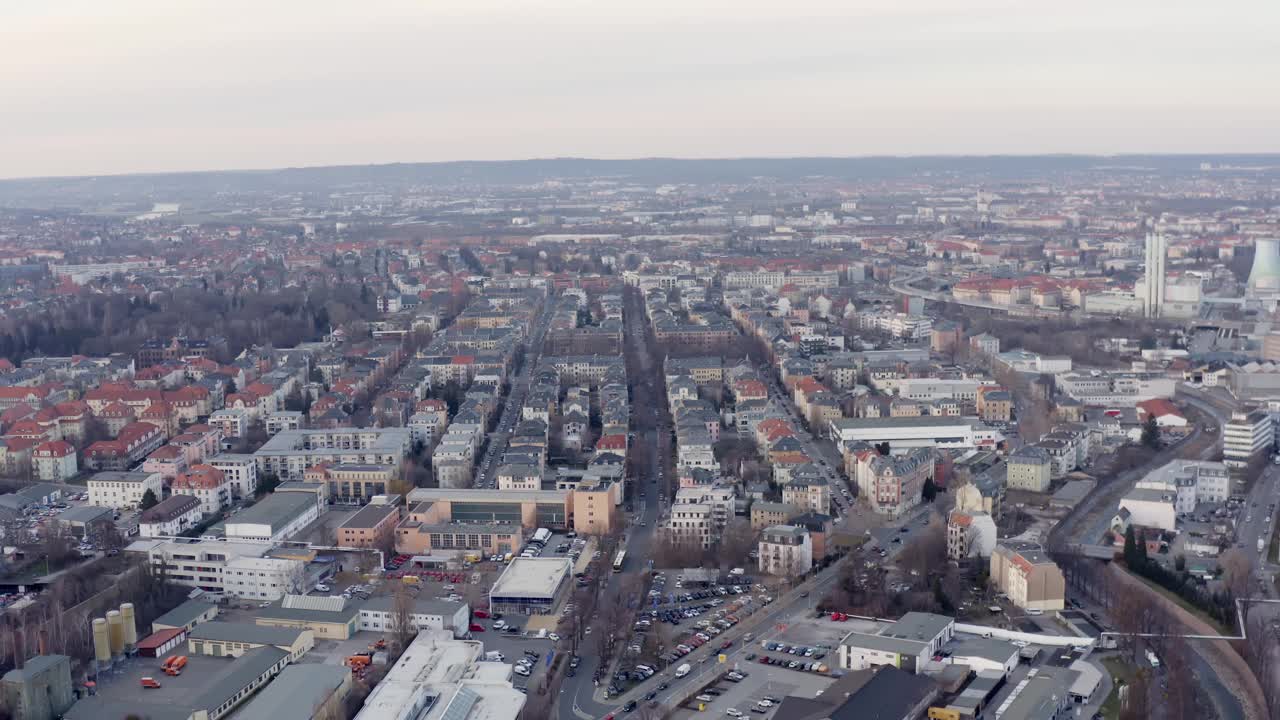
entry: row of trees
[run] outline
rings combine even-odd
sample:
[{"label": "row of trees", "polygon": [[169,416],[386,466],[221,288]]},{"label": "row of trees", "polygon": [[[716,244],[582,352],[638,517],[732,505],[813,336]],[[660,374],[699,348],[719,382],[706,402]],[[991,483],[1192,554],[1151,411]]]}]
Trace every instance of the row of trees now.
[{"label": "row of trees", "polygon": [[62,299],[58,303],[29,311],[18,310],[0,318],[0,356],[17,361],[35,355],[106,355],[116,352],[133,353],[146,339],[184,334],[200,338],[223,336],[232,355],[253,344],[270,344],[287,347],[319,337],[331,327],[377,318],[376,302],[367,287],[353,281],[331,285],[280,288],[265,292],[241,291],[230,293],[198,287],[177,288],[156,301],[116,294],[86,294]]}]

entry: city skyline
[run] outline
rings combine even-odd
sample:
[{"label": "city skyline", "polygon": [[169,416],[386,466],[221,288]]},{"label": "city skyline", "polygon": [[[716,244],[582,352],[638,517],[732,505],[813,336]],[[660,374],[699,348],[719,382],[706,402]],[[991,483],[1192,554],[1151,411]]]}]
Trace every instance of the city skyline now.
[{"label": "city skyline", "polygon": [[276,4],[266,11],[246,3],[198,9],[174,8],[149,0],[130,0],[105,9],[79,2],[1,10],[0,88],[8,101],[0,177],[25,177],[556,157],[775,157],[964,154],[1276,152],[1280,103],[1258,91],[1253,78],[1275,75],[1280,56],[1264,33],[1276,8],[1239,0],[1209,11],[1194,6],[1143,3],[1114,8],[1095,1],[1067,11],[996,0],[961,9],[931,0],[886,9],[875,3],[801,2],[780,19],[774,6],[755,3],[646,4],[600,7],[563,2],[513,10],[494,3],[382,3],[376,16],[344,3]]}]

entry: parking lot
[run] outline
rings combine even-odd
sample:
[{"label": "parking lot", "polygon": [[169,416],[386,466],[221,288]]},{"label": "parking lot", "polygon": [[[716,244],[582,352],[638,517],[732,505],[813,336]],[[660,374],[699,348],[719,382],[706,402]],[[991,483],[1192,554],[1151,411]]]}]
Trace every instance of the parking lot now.
[{"label": "parking lot", "polygon": [[[748,661],[727,665],[725,674],[700,690],[686,703],[673,711],[672,718],[725,717],[730,708],[752,717],[773,718],[779,701],[790,695],[815,698],[835,681],[830,677],[771,667],[754,665]],[[736,672],[745,676],[737,682],[728,679],[729,672]]]}]

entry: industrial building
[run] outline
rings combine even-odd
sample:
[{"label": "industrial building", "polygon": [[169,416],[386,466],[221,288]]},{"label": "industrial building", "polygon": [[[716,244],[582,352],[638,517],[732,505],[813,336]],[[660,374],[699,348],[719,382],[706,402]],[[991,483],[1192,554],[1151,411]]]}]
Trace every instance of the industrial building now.
[{"label": "industrial building", "polygon": [[308,630],[318,639],[347,640],[357,631],[361,603],[348,600],[340,596],[315,596],[287,594],[281,600],[261,609],[255,614],[254,621],[257,626]]},{"label": "industrial building", "polygon": [[572,562],[566,558],[530,558],[518,557],[513,559],[490,589],[490,607],[492,611],[507,613],[534,614],[551,614],[568,585],[568,580],[572,573]]},{"label": "industrial building", "polygon": [[526,698],[511,685],[512,666],[506,663],[482,662],[483,644],[476,641],[455,640],[449,632],[425,631],[419,633],[397,662],[368,696],[355,720],[515,720],[520,717]]},{"label": "industrial building", "polygon": [[919,672],[927,661],[945,644],[954,637],[954,618],[929,613],[909,612],[896,623],[887,623],[874,633],[852,632],[839,643],[838,656],[841,670],[861,670],[882,665],[888,665],[911,672]]},{"label": "industrial building", "polygon": [[343,717],[343,705],[351,688],[352,674],[347,667],[330,665],[308,664],[287,666],[272,683],[262,690],[237,713],[237,720],[310,720],[314,718]]},{"label": "industrial building", "polygon": [[264,626],[254,624],[213,621],[197,625],[188,634],[188,650],[191,655],[207,655],[215,657],[239,657],[248,651],[262,647],[272,647],[284,651],[291,661],[296,661],[314,646],[314,635],[311,630]]},{"label": "industrial building", "polygon": [[[470,608],[467,604],[423,596],[413,598],[410,614],[410,625],[419,631],[428,630],[438,630],[451,632],[455,637],[461,637],[469,631]],[[373,596],[359,607],[358,620],[360,631],[385,632],[392,629],[395,598],[389,595]]]},{"label": "industrial building", "polygon": [[[321,485],[311,489],[304,487],[295,488],[282,486],[255,505],[234,515],[223,524],[223,531],[228,540],[248,540],[264,542],[278,542],[289,538],[316,520],[324,509],[324,498]],[[290,483],[289,485],[305,486],[305,483]]]}]

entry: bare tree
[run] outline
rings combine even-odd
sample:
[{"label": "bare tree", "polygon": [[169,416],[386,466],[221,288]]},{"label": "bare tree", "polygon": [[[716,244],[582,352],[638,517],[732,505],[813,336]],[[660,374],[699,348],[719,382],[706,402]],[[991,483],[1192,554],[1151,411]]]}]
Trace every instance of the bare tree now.
[{"label": "bare tree", "polygon": [[903,549],[899,559],[900,566],[915,573],[923,579],[931,569],[943,567],[946,562],[946,526],[940,515],[935,513],[931,517],[928,524]]},{"label": "bare tree", "polygon": [[392,592],[392,601],[390,623],[390,631],[394,653],[396,657],[403,653],[416,636],[418,631],[413,621],[414,598],[405,584],[399,584]]},{"label": "bare tree", "polygon": [[1242,549],[1232,547],[1220,555],[1218,563],[1222,571],[1221,579],[1224,585],[1234,597],[1242,597],[1247,594],[1249,580],[1253,570],[1253,564],[1251,559]]},{"label": "bare tree", "polygon": [[725,569],[736,567],[742,567],[755,545],[755,534],[748,520],[744,518],[735,518],[726,524],[717,547],[717,556],[719,567]]}]

